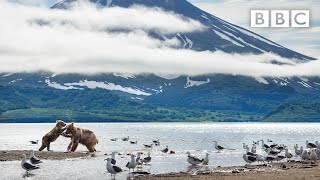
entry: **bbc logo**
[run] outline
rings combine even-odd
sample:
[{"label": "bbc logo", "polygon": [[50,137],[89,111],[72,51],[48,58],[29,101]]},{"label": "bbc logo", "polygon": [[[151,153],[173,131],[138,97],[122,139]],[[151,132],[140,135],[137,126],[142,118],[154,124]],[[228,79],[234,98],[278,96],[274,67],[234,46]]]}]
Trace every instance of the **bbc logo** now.
[{"label": "bbc logo", "polygon": [[309,27],[310,25],[310,14],[309,10],[251,10],[251,27],[271,27],[282,28],[295,27],[293,28],[300,27]]}]

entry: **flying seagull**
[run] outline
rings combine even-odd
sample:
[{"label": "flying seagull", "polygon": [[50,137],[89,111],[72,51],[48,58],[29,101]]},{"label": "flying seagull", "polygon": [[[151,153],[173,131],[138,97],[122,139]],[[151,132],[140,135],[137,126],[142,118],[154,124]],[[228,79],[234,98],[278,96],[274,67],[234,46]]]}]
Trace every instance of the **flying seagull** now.
[{"label": "flying seagull", "polygon": [[42,163],[42,161],[36,157],[33,150],[30,150],[30,162],[33,164],[37,164]]},{"label": "flying seagull", "polygon": [[24,153],[22,156],[21,167],[26,170],[27,176],[28,176],[29,171],[36,170],[34,169],[39,169],[39,167],[37,166],[35,166],[26,162],[26,156]]},{"label": "flying seagull", "polygon": [[118,173],[122,172],[122,169],[119,167],[111,164],[111,160],[112,161],[110,158],[108,158],[104,160],[107,160],[107,164],[106,166],[108,173],[110,173],[112,177],[113,174],[115,179],[115,175]]}]

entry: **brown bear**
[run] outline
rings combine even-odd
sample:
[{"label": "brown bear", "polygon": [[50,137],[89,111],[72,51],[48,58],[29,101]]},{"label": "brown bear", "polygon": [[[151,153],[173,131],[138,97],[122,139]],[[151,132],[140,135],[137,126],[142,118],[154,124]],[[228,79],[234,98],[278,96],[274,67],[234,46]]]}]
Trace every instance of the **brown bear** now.
[{"label": "brown bear", "polygon": [[98,145],[98,140],[95,134],[91,131],[87,129],[77,128],[79,127],[74,126],[74,125],[73,121],[71,124],[67,125],[66,130],[64,133],[66,136],[71,136],[71,141],[69,145],[68,146],[67,150],[73,152],[77,149],[79,143],[85,145],[89,151],[90,152],[94,152],[96,151],[95,147],[97,143]]},{"label": "brown bear", "polygon": [[62,133],[66,128],[65,129],[66,124],[65,122],[61,120],[57,120],[56,122],[56,126],[42,138],[42,144],[39,150],[40,151],[41,151],[45,148],[47,147],[47,150],[50,151],[50,143],[55,141]]}]

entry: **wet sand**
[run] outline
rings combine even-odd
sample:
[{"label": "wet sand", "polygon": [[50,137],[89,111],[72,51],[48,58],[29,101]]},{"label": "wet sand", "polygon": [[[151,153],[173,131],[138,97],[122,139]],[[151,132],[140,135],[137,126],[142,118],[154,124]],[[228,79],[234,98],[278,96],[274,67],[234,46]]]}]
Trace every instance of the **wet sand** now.
[{"label": "wet sand", "polygon": [[[92,155],[87,152],[83,152],[79,151],[80,152],[75,152],[65,153],[67,152],[44,151],[38,152],[40,151],[35,151],[36,156],[40,158],[40,159],[51,160],[62,160],[72,158],[76,158],[89,157]],[[12,161],[21,160],[21,157],[23,153],[26,154],[27,157],[29,157],[29,150],[0,150],[0,161]]]},{"label": "wet sand", "polygon": [[285,163],[277,163],[266,166],[264,165],[247,166],[229,167],[222,167],[214,169],[208,171],[194,172],[187,172],[173,173],[154,175],[143,176],[135,177],[135,180],[166,180],[170,179],[175,180],[187,180],[191,179],[204,180],[255,180],[259,179],[282,180],[303,180],[301,179],[310,180],[320,180],[320,169],[317,163],[303,162],[305,163],[297,162]]}]

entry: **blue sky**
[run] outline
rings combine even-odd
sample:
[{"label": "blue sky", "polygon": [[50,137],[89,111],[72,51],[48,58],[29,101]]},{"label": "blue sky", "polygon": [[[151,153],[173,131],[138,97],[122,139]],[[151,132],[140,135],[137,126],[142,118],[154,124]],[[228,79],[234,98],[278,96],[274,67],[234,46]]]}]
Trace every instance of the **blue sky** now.
[{"label": "blue sky", "polygon": [[[307,55],[315,57],[320,57],[320,41],[319,37],[320,31],[320,1],[312,0],[271,0],[267,1],[263,0],[188,0],[192,3],[200,8],[225,20],[251,30],[272,40],[284,46]],[[311,27],[302,29],[298,28],[285,28],[281,29],[273,28],[250,28],[250,20],[249,15],[251,9],[309,9],[311,12]],[[19,1],[24,4],[39,6],[51,6],[55,3],[62,0],[9,0],[12,1]]]}]

